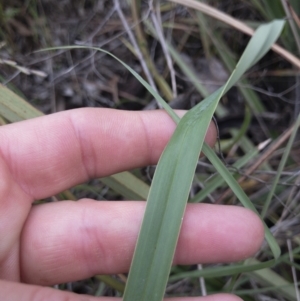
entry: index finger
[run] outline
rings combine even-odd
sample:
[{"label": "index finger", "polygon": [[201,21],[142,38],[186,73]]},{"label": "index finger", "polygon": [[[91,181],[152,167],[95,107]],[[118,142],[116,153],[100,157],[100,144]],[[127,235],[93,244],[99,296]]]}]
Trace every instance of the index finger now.
[{"label": "index finger", "polygon": [[[2,127],[0,131],[0,152],[7,164],[12,176],[27,194],[34,199],[44,198],[53,195],[73,186],[93,178],[105,176],[126,170],[157,163],[158,159],[174,130],[176,126],[166,112],[160,110],[135,112],[106,109],[85,108],[58,113]],[[216,137],[215,125],[210,125],[205,141],[212,146]]]}]

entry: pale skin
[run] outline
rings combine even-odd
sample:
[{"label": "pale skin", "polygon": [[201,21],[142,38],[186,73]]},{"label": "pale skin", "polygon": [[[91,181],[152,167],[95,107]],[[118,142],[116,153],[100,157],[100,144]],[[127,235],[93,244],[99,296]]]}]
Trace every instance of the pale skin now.
[{"label": "pale skin", "polygon": [[[106,176],[122,171],[157,163],[158,159],[175,128],[175,124],[164,111],[129,112],[106,109],[80,109],[68,111],[0,127],[0,238],[0,290],[1,300],[9,301],[20,300],[24,301],[39,300],[63,301],[68,300],[91,300],[108,301],[121,300],[116,298],[98,298],[63,292],[47,287],[56,284],[84,279],[97,274],[115,274],[128,272],[129,267],[145,207],[145,201],[99,202],[88,200],[55,202],[36,206],[32,206],[33,201],[54,195],[79,183],[85,182],[89,179]],[[214,263],[238,261],[253,255],[259,248],[263,240],[263,227],[260,220],[254,213],[240,207],[202,204],[191,204],[187,207],[175,256],[174,262],[178,264]],[[167,299],[175,301],[238,301],[238,297],[227,294],[212,295],[214,296]],[[215,143],[216,131],[212,123],[205,139],[211,145]]]}]

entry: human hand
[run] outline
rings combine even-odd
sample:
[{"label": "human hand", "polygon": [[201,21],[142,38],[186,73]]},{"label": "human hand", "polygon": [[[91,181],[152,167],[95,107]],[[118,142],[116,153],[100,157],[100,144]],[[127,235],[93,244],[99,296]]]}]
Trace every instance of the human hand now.
[{"label": "human hand", "polygon": [[[32,206],[33,201],[54,195],[77,184],[92,178],[102,177],[122,171],[156,163],[162,151],[175,128],[175,124],[164,111],[129,112],[106,109],[80,109],[55,114],[0,127],[0,238],[0,292],[1,300],[9,301],[18,300],[26,301],[37,300],[98,300],[105,301],[118,299],[105,297],[98,298],[73,294],[43,287],[90,277],[96,274],[112,274],[128,272],[145,207],[145,202],[130,201],[112,202],[85,200],[77,201],[64,201]],[[239,207],[202,204],[188,204],[185,215],[174,260],[176,264],[187,264],[237,261],[247,258],[257,251],[263,240],[263,227],[259,218],[249,210]],[[234,301],[239,299],[235,296],[223,294],[201,298],[204,301]],[[212,146],[216,135],[212,124],[205,140]],[[200,298],[175,298],[178,301],[196,301]]]}]

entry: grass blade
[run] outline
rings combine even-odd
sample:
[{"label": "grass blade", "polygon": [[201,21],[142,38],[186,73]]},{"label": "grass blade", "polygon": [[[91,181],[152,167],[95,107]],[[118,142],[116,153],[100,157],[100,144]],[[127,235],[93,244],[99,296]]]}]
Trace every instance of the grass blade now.
[{"label": "grass blade", "polygon": [[202,270],[197,270],[179,273],[175,275],[170,277],[170,281],[177,281],[186,278],[202,277],[206,278],[210,278],[226,276],[242,273],[255,271],[258,270],[269,268],[269,267],[274,266],[275,260],[268,260],[270,261],[262,262],[263,263],[258,262],[250,264],[246,262],[245,263],[235,264],[230,265],[225,267],[214,267],[206,268]]},{"label": "grass blade", "polygon": [[[139,300],[150,301],[162,300],[176,245],[189,191],[200,152],[208,126],[219,100],[225,92],[229,90],[249,67],[256,63],[269,49],[278,37],[284,25],[284,21],[275,21],[270,24],[261,26],[250,41],[237,66],[225,86],[219,89],[187,113],[180,121],[169,143],[160,158],[150,191],[145,214],[130,271],[123,301]],[[227,171],[223,176],[226,181],[236,194],[244,206],[256,211],[246,195],[227,170],[223,165],[219,166],[220,159],[210,150],[208,146],[204,145],[203,150],[213,164],[218,166],[217,171]],[[276,259],[280,255],[280,250],[269,229],[265,226],[266,238]]]},{"label": "grass blade", "polygon": [[[192,109],[181,119],[171,139],[163,153],[157,167],[150,190],[145,214],[127,283],[123,300],[161,300],[166,286],[179,233],[183,215],[186,205],[200,150],[203,144],[205,135],[217,102],[222,95],[220,91],[217,97],[212,96],[207,98],[208,102],[202,102],[200,106],[195,107],[197,110]],[[206,113],[200,119],[200,115],[204,112]],[[198,140],[193,138],[198,136]]]},{"label": "grass blade", "polygon": [[0,84],[0,115],[1,115],[11,122],[15,122],[36,117],[44,115],[44,114],[32,106],[27,102],[6,87]]},{"label": "grass blade", "polygon": [[149,186],[144,182],[129,172],[124,172],[116,174],[103,178],[100,179],[103,183],[111,188],[115,191],[119,193],[127,199],[132,200],[146,200],[149,192]]},{"label": "grass blade", "polygon": [[263,218],[266,214],[277,186],[282,172],[283,170],[289,155],[296,136],[298,129],[300,125],[300,114],[299,114],[294,126],[294,128],[284,152],[284,153],[281,159],[277,172],[270,191],[268,195],[265,203],[261,213],[261,215]]}]

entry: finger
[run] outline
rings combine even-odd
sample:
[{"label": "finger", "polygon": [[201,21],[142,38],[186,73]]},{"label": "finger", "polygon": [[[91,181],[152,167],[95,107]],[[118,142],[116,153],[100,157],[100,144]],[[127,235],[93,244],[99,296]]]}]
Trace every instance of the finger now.
[{"label": "finger", "polygon": [[[36,206],[32,211],[23,230],[21,244],[21,268],[22,280],[28,283],[49,285],[87,278],[97,274],[116,274],[128,271],[145,208],[145,202],[97,202],[89,200],[75,202],[62,202]],[[175,263],[180,264],[186,264],[239,261],[248,257],[256,252],[261,245],[264,235],[263,227],[261,221],[253,212],[240,207],[203,204],[189,204],[186,210],[175,256]]]},{"label": "finger", "polygon": [[70,301],[68,300],[77,301],[121,301],[121,299],[105,298],[100,298],[84,295],[79,295],[72,293],[58,290],[46,287],[42,287],[33,285],[27,285],[19,283],[3,281],[0,281],[1,301],[14,301],[18,300],[27,301],[37,300],[58,301]]},{"label": "finger", "polygon": [[19,276],[19,241],[22,227],[25,222],[27,215],[31,208],[31,204],[32,198],[27,195],[19,186],[15,181],[5,161],[1,157],[1,151],[0,154],[0,223],[1,221],[0,230],[0,235],[1,239],[0,248],[0,279],[4,279],[18,281],[20,277]]},{"label": "finger", "polygon": [[[17,300],[28,301],[36,300],[59,301],[70,301],[68,300],[77,301],[121,301],[121,298],[105,297],[95,297],[84,295],[79,295],[72,293],[38,286],[2,281],[0,281],[0,290],[2,295],[5,296],[0,300],[5,301],[13,301]],[[203,297],[192,297],[170,298],[164,300],[171,301],[243,301],[236,296],[229,294],[219,294]]]},{"label": "finger", "polygon": [[[2,127],[0,133],[0,152],[6,161],[13,176],[26,193],[36,199],[47,197],[62,191],[76,184],[84,182],[91,178],[99,177],[134,168],[156,163],[175,128],[175,124],[165,112],[160,110],[152,111],[135,112],[106,109],[78,109],[42,117]],[[211,125],[208,131],[206,140],[210,145],[214,144],[216,137],[215,126]]]}]

